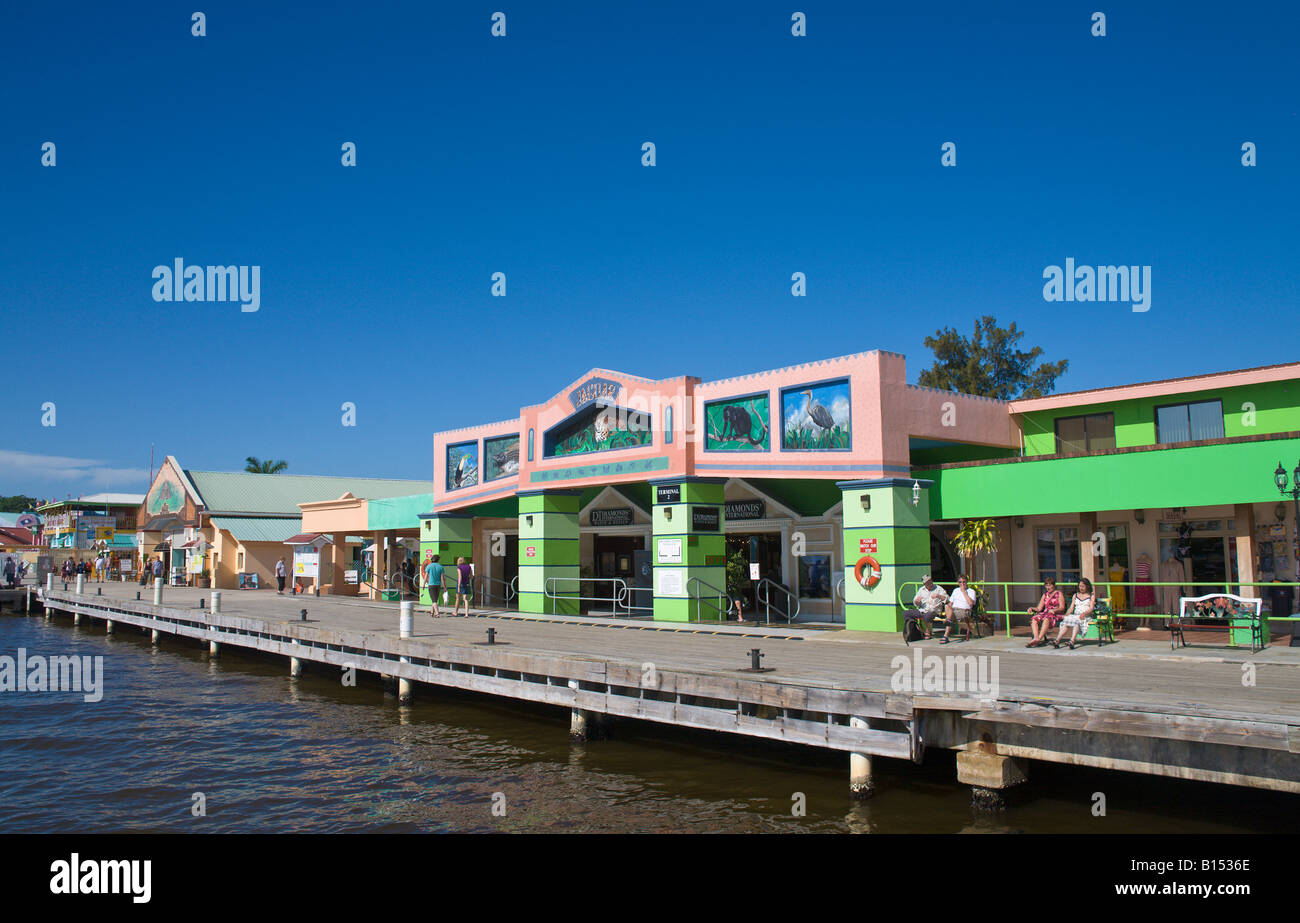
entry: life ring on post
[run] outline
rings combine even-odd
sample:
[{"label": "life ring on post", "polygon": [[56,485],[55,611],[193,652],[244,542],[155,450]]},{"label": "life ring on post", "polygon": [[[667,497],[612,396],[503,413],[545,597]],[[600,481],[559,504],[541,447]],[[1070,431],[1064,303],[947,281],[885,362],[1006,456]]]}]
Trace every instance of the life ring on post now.
[{"label": "life ring on post", "polygon": [[[882,575],[880,564],[872,557],[868,555],[862,557],[857,561],[854,572],[856,581],[866,589],[872,589],[880,582]],[[870,568],[869,576],[864,577],[864,569]]]}]

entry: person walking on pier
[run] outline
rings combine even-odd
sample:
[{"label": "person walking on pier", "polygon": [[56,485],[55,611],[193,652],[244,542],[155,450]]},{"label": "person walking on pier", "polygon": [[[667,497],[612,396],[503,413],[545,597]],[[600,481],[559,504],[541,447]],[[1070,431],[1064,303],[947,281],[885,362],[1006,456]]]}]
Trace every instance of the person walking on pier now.
[{"label": "person walking on pier", "polygon": [[155,579],[160,579],[163,577],[164,569],[163,558],[160,556],[152,562],[152,572]]},{"label": "person walking on pier", "polygon": [[433,555],[425,564],[423,569],[424,573],[425,584],[430,596],[432,608],[431,615],[436,618],[440,616],[439,597],[443,590],[443,581],[444,567],[439,563],[441,555]]},{"label": "person walking on pier", "polygon": [[465,617],[469,616],[469,604],[472,593],[473,570],[471,565],[467,563],[465,557],[461,556],[457,560],[458,577],[456,598],[453,610],[454,615],[458,614],[462,598],[465,603]]},{"label": "person walking on pier", "polygon": [[284,558],[280,557],[275,566],[275,574],[278,586],[277,595],[283,595],[285,587],[286,575],[286,567]]}]

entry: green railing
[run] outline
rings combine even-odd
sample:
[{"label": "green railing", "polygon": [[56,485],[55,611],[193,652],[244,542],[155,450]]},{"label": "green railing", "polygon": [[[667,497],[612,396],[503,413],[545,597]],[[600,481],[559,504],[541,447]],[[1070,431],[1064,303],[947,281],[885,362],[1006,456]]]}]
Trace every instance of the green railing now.
[{"label": "green railing", "polygon": [[[984,594],[980,611],[995,618],[995,630],[998,616],[1003,617],[1006,636],[1011,637],[1011,615],[1026,615],[1026,609],[1036,605],[1042,593],[1042,583],[1023,581],[984,581],[970,580],[970,586]],[[1112,598],[1111,587],[1125,587],[1127,603],[1131,608],[1136,588],[1180,587],[1180,596],[1199,596],[1219,592],[1252,598],[1265,597],[1268,589],[1278,587],[1300,588],[1300,583],[1293,582],[1247,583],[1094,581],[1094,588],[1098,599]],[[1167,620],[1176,617],[1172,612],[1138,612],[1114,609],[1112,604],[1112,618],[1124,620]],[[912,601],[921,585],[920,581],[908,581],[899,586],[898,603],[904,609],[912,608]],[[1024,593],[1025,599],[1034,598],[1024,606],[1010,607],[1013,588],[1032,588],[1032,593]],[[1300,622],[1300,615],[1280,616],[1264,615],[1264,621],[1285,622]],[[1068,605],[1073,583],[1057,586]],[[1300,608],[1300,593],[1296,593],[1296,605]]]}]

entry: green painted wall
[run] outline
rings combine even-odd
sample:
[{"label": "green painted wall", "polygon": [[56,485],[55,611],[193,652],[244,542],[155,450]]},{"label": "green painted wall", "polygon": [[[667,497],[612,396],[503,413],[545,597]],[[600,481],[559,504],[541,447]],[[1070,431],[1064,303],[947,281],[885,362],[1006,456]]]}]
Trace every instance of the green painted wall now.
[{"label": "green painted wall", "polygon": [[[929,519],[929,491],[923,484],[919,505],[912,506],[912,484],[908,482],[871,487],[855,486],[851,481],[843,486],[846,629],[896,632],[902,628],[904,610],[897,603],[898,587],[905,582],[919,580],[930,568]],[[864,554],[874,558],[881,568],[881,581],[869,590],[857,581],[855,567]],[[863,496],[870,497],[870,509],[863,510]],[[868,542],[868,549],[863,551],[862,542]],[[877,549],[869,550],[873,540]]]},{"label": "green painted wall", "polygon": [[[719,619],[717,594],[711,587],[723,591],[722,608],[726,608],[725,521],[723,514],[724,484],[688,480],[681,482],[681,501],[676,503],[653,503],[651,551],[654,593],[653,603],[655,620],[681,622]],[[697,531],[692,526],[691,508],[707,508],[717,511],[718,531]],[[663,569],[680,571],[684,596],[659,596]],[[681,563],[662,562],[661,541],[681,544]],[[655,496],[655,485],[651,485],[651,497]]]},{"label": "green painted wall", "polygon": [[581,501],[581,492],[561,490],[542,494],[529,494],[518,497],[519,510],[518,593],[520,612],[571,615],[579,614],[578,600],[552,598],[546,594],[549,580],[552,593],[579,595],[579,536],[578,513]]},{"label": "green painted wall", "polygon": [[934,519],[947,519],[1278,501],[1279,496],[1271,474],[1280,460],[1289,470],[1300,456],[1300,439],[1294,438],[1156,450],[1120,454],[1023,461],[917,472],[935,481],[930,512]]},{"label": "green painted wall", "polygon": [[[438,555],[445,569],[444,584],[454,586],[456,582],[456,558],[464,556],[468,562],[473,560],[473,548],[472,544],[473,520],[467,517],[438,516],[420,521],[420,554],[417,566],[422,569],[418,578],[423,581],[422,567],[430,554]],[[431,605],[430,593],[421,588],[419,600],[422,604]]]},{"label": "green painted wall", "polygon": [[[1223,403],[1225,431],[1227,437],[1268,434],[1300,430],[1300,381],[1294,380],[1152,398],[1085,405],[1059,410],[1021,414],[1027,455],[1055,454],[1055,423],[1057,419],[1096,413],[1114,412],[1117,448],[1156,444],[1155,407],[1164,405],[1218,399]],[[1243,410],[1245,404],[1254,404],[1253,419],[1248,416],[1249,409]]]}]

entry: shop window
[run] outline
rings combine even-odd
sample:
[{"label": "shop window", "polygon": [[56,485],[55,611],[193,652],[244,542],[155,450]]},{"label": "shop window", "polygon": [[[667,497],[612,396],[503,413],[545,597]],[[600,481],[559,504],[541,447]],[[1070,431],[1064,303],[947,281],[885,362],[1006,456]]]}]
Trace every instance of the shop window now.
[{"label": "shop window", "polygon": [[1055,424],[1056,450],[1057,454],[1078,455],[1116,448],[1114,418],[1113,413],[1105,413],[1057,419]]},{"label": "shop window", "polygon": [[1050,577],[1056,581],[1058,588],[1067,589],[1077,583],[1081,574],[1080,563],[1080,553],[1077,527],[1064,527],[1060,528],[1041,528],[1037,530],[1037,563],[1040,581]]},{"label": "shop window", "polygon": [[1156,441],[1161,444],[1224,438],[1225,432],[1221,400],[1206,401],[1164,406],[1155,408]]},{"label": "shop window", "polygon": [[831,597],[831,556],[827,554],[812,554],[798,557],[799,579],[799,594],[801,598],[816,599],[825,599]]},{"label": "shop window", "polygon": [[245,563],[244,552],[240,551],[237,554],[237,566],[236,568],[237,572],[245,572]]}]

